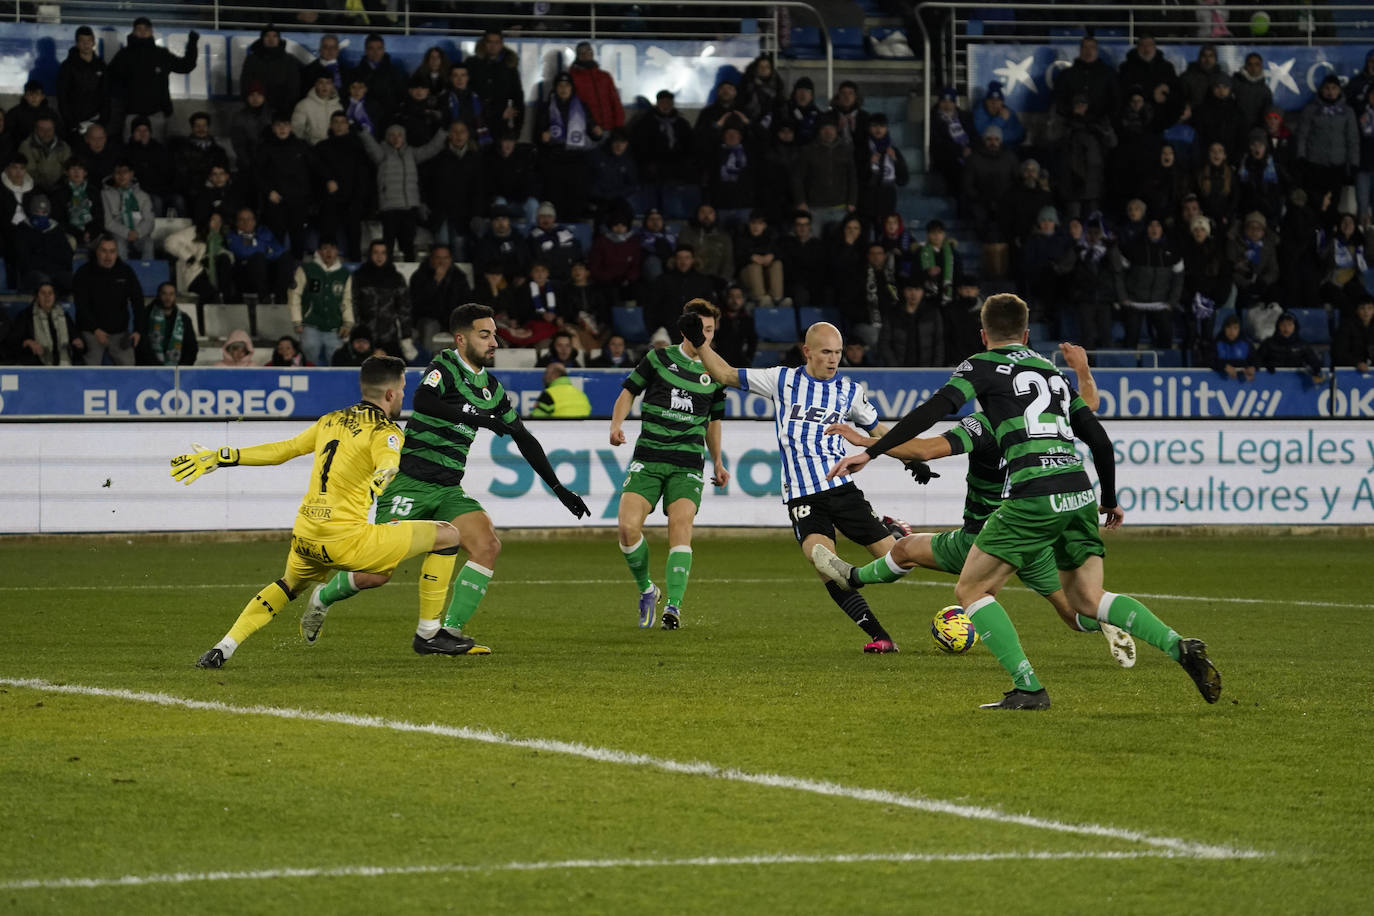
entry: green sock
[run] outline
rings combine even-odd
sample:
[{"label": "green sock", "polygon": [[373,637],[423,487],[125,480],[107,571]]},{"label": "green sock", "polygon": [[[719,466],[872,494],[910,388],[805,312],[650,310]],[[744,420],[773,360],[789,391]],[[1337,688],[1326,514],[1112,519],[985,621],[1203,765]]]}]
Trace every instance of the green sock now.
[{"label": "green sock", "polygon": [[349,573],[340,571],[320,592],[320,601],[328,606],[338,601],[350,598],[359,593],[360,589],[353,584]]},{"label": "green sock", "polygon": [[645,539],[641,536],[638,542],[630,547],[621,546],[625,559],[641,593],[646,591],[653,585],[649,576],[649,548]]},{"label": "green sock", "polygon": [[1134,636],[1139,637],[1167,654],[1177,662],[1180,656],[1178,645],[1181,639],[1178,633],[1164,623],[1142,604],[1130,596],[1105,592],[1098,607],[1098,619],[1102,621],[1105,608],[1107,622],[1124,630]]},{"label": "green sock", "polygon": [[910,570],[902,569],[891,557],[890,553],[861,567],[857,567],[854,574],[860,583],[867,584],[886,584],[895,582],[906,575]]},{"label": "green sock", "polygon": [[1100,632],[1102,628],[1096,619],[1076,613],[1075,617],[1078,625],[1081,630],[1087,632]]},{"label": "green sock", "polygon": [[1037,691],[1043,688],[1021,646],[1017,633],[1004,608],[991,596],[971,604],[966,612],[972,621],[980,638],[1011,677],[1016,687],[1028,691]]},{"label": "green sock", "polygon": [[665,576],[667,593],[666,604],[676,607],[681,607],[687,586],[692,562],[692,549],[688,546],[670,546],[666,565]]},{"label": "green sock", "polygon": [[469,561],[462,568],[453,589],[453,594],[444,618],[444,628],[460,629],[471,619],[485,594],[494,572]]}]

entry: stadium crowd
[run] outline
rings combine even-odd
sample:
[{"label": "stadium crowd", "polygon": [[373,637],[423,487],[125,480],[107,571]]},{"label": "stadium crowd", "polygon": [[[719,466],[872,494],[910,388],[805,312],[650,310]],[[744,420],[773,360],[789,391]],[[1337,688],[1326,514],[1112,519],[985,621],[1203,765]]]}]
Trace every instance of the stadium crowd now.
[{"label": "stadium crowd", "polygon": [[[685,300],[702,296],[723,307],[716,348],[733,365],[753,364],[759,345],[754,308],[828,308],[848,338],[847,365],[945,366],[976,350],[980,282],[964,264],[956,234],[936,219],[917,228],[898,211],[909,168],[882,113],[868,113],[852,80],[821,101],[807,76],[785,85],[770,57],[759,57],[690,121],[664,89],[644,111],[629,113],[587,41],[528,109],[516,57],[497,28],[484,33],[473,55],[457,61],[435,46],[411,74],[392,61],[382,34],[367,35],[361,59],[345,64],[336,35],[324,34],[308,64],[290,55],[276,27],[263,28],[238,73],[242,103],[225,125],[203,110],[174,125],[167,77],[197,66],[196,32],[180,57],[156,44],[152,23],[140,16],[122,49],[106,64],[89,27],[78,28],[50,99],[34,80],[0,123],[0,233],[9,287],[33,300],[0,335],[5,362],[194,364],[196,329],[176,301],[286,303],[295,332],[276,342],[270,365],[358,365],[371,353],[393,354],[419,365],[456,304],[474,300],[494,308],[504,345],[554,351],[564,365],[632,365],[625,337],[613,333],[613,308],[635,303],[655,346],[679,339],[675,318]],[[1374,58],[1344,86],[1332,75],[1314,101],[1294,115],[1273,108],[1258,60],[1227,76],[1208,49],[1180,76],[1145,36],[1117,72],[1099,58],[1092,38],[1056,83],[1057,107],[1037,143],[993,83],[971,112],[947,89],[931,114],[930,162],[982,246],[984,274],[1014,282],[1049,329],[1092,348],[1137,347],[1144,327],[1154,348],[1181,346],[1190,360],[1245,379],[1258,367],[1303,366],[1318,375],[1326,361],[1304,341],[1291,308],[1329,307],[1341,321],[1332,346],[1335,364],[1368,367],[1374,302],[1362,283],[1374,196]],[[175,278],[146,303],[130,261],[155,257],[159,249],[176,260]],[[246,331],[228,335],[220,365],[252,365],[252,340]],[[190,223],[154,244],[158,217],[189,217]],[[1216,311],[1233,304],[1242,321],[1215,331]]]}]

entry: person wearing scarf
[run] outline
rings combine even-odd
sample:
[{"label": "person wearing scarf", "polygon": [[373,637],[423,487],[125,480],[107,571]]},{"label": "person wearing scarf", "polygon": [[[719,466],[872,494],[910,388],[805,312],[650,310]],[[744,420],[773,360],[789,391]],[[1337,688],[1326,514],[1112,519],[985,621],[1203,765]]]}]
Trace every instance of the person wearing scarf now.
[{"label": "person wearing scarf", "polygon": [[972,154],[974,126],[972,117],[959,109],[957,91],[952,87],[946,87],[940,93],[938,101],[930,116],[930,157],[935,169],[944,179],[947,194],[957,194],[962,187],[962,173],[964,164]]},{"label": "person wearing scarf", "polygon": [[64,231],[75,239],[78,248],[84,248],[92,242],[100,230],[100,222],[98,211],[99,201],[88,179],[88,172],[83,162],[75,157],[65,163],[65,176],[59,183],[52,196],[54,216],[62,225]]},{"label": "person wearing scarf", "polygon": [[892,141],[887,116],[880,111],[868,117],[866,136],[856,138],[855,149],[858,181],[860,186],[859,212],[875,220],[896,211],[898,188],[905,187],[909,180],[909,172],[904,156]]},{"label": "person wearing scarf", "polygon": [[955,273],[955,247],[953,241],[947,238],[944,224],[938,220],[931,220],[927,226],[927,240],[917,253],[917,268],[925,288],[925,297],[942,304],[951,298]]},{"label": "person wearing scarf", "polygon": [[1243,226],[1234,226],[1228,241],[1228,259],[1232,265],[1234,283],[1237,289],[1236,309],[1240,311],[1277,297],[1278,292],[1279,268],[1274,243],[1267,236],[1268,221],[1262,212],[1254,211],[1246,215]]},{"label": "person wearing scarf", "polygon": [[147,330],[140,341],[138,364],[170,367],[195,364],[199,352],[194,326],[189,316],[178,307],[176,286],[168,281],[159,286],[156,297],[147,307],[145,314]]},{"label": "person wearing scarf", "polygon": [[467,124],[471,135],[476,141],[479,147],[486,147],[492,143],[493,138],[487,125],[480,96],[469,87],[470,73],[466,62],[459,61],[453,64],[449,72],[449,83],[444,95],[443,103],[447,111],[449,122],[462,121]]},{"label": "person wearing scarf", "polygon": [[351,127],[369,134],[377,137],[380,119],[374,105],[367,98],[368,87],[363,79],[355,77],[350,84],[348,97],[344,104],[344,109]]},{"label": "person wearing scarf", "polygon": [[571,78],[565,70],[557,75],[548,102],[536,113],[536,133],[540,142],[540,161],[546,196],[556,209],[570,218],[578,218],[586,211],[590,178],[587,153],[603,135],[603,129],[597,125],[584,104],[576,96]]},{"label": "person wearing scarf", "polygon": [[51,283],[42,283],[38,287],[30,306],[17,315],[3,348],[7,360],[20,365],[49,366],[70,366],[84,350],[84,342],[76,330],[74,323],[65,310],[58,306],[55,288]]}]

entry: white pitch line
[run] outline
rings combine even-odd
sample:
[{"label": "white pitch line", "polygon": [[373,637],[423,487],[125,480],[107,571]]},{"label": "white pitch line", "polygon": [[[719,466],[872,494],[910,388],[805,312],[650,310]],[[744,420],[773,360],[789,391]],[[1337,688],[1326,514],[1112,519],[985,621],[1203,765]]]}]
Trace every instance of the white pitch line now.
[{"label": "white pitch line", "polygon": [[197,700],[161,693],[54,683],[36,678],[0,678],[0,685],[54,693],[112,698],[194,710],[334,724],[411,733],[422,733],[499,746],[530,749],[611,764],[647,767],[669,772],[874,803],[974,820],[1010,824],[1053,832],[1118,840],[1156,847],[1182,857],[1206,859],[1261,858],[1269,853],[1200,843],[1104,825],[1077,824],[985,807],[911,796],[880,789],[847,786],[833,782],[769,773],[753,773],[700,761],[683,761],[553,739],[517,738],[483,729],[419,723],[380,717],[260,705],[238,706],[216,701]]},{"label": "white pitch line", "polygon": [[1061,852],[1039,851],[979,853],[870,853],[823,855],[783,854],[665,859],[580,859],[504,863],[394,866],[349,866],[306,868],[287,868],[241,871],[189,872],[122,876],[114,878],[65,878],[16,880],[0,883],[0,891],[43,889],[74,889],[181,884],[201,882],[266,880],[298,878],[383,877],[431,874],[520,872],[636,868],[696,868],[779,865],[842,865],[872,863],[967,863],[1011,861],[1100,860],[1121,860],[1147,858],[1180,858],[1179,854],[1164,850]]},{"label": "white pitch line", "polygon": [[[261,588],[264,582],[219,584],[209,583],[106,583],[98,585],[0,585],[0,592],[150,590],[244,590]],[[1210,596],[1132,591],[1122,592],[1137,598],[1250,605],[1288,603],[1285,599],[1226,596]],[[584,579],[496,579],[491,586],[623,585],[627,580],[620,578],[591,578]],[[696,580],[696,585],[768,584],[812,581],[803,576],[770,578],[718,578],[707,580]],[[953,590],[955,577],[937,579],[905,578],[897,583],[902,585]],[[1370,603],[1355,603],[1320,601],[1302,598],[1302,606],[1338,609],[1370,609]],[[1008,585],[1003,590],[1031,593],[1029,588]],[[414,580],[392,580],[391,585],[415,585]]]}]

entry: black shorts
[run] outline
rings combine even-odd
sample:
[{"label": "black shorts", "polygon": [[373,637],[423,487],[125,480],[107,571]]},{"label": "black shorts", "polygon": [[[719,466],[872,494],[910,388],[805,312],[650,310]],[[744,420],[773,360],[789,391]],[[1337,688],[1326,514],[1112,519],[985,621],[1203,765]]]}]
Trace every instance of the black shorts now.
[{"label": "black shorts", "polygon": [[808,536],[818,533],[834,541],[836,529],[850,541],[863,546],[875,543],[891,535],[857,486],[851,482],[830,490],[788,501],[787,507],[797,541],[802,544]]}]

